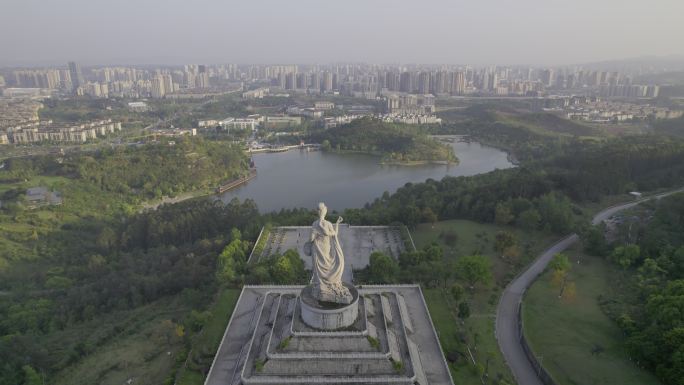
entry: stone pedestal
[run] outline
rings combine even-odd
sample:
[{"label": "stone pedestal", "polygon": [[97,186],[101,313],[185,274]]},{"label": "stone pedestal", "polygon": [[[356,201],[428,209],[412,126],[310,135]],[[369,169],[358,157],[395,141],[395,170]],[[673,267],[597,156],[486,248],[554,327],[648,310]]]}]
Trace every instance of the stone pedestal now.
[{"label": "stone pedestal", "polygon": [[300,295],[299,305],[301,306],[301,316],[304,323],[313,328],[321,330],[335,330],[345,328],[353,324],[356,320],[358,316],[358,309],[359,295],[357,289],[350,284],[344,283],[347,288],[353,297],[350,304],[339,304],[335,303],[318,301],[312,294],[312,287],[308,286],[303,289]]}]

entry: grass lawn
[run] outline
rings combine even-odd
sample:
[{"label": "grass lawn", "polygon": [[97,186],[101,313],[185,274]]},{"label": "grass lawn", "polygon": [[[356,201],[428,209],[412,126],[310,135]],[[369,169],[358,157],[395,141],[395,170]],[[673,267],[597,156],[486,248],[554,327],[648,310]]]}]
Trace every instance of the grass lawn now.
[{"label": "grass lawn", "polygon": [[[192,349],[194,353],[211,352],[211,358],[212,359],[217,350],[240,294],[241,289],[224,289],[211,309],[212,314],[199,334],[192,339]],[[184,367],[179,370],[179,374],[177,378],[177,385],[200,385],[204,383],[205,376],[200,372],[187,367]],[[207,361],[210,357],[206,357]]]},{"label": "grass lawn", "polygon": [[200,342],[205,342],[214,345],[216,350],[222,338],[240,294],[241,289],[225,289],[220,295],[212,311],[212,315],[205,325],[201,337]]},{"label": "grass lawn", "polygon": [[177,379],[176,385],[202,385],[205,380],[205,376],[201,373],[196,371],[190,370],[183,370],[181,375]]},{"label": "grass lawn", "polygon": [[[525,266],[531,262],[541,251],[558,240],[560,236],[534,231],[526,231],[513,227],[479,223],[467,220],[448,220],[430,224],[420,224],[411,233],[417,248],[421,248],[435,242],[441,246],[444,251],[445,259],[454,260],[461,256],[478,254],[489,257],[493,267],[494,286],[498,287],[497,293]],[[520,256],[514,260],[501,258],[493,248],[496,234],[501,231],[509,231],[517,238]],[[454,231],[458,237],[455,245],[451,246],[445,243],[439,235],[446,231]]]},{"label": "grass lawn", "polygon": [[[543,356],[543,365],[560,385],[595,385],[640,385],[661,384],[656,378],[646,371],[638,368],[630,362],[624,348],[622,335],[617,325],[606,316],[599,307],[598,296],[607,294],[615,283],[616,277],[621,273],[618,268],[608,263],[602,258],[583,255],[580,251],[579,246],[575,246],[566,253],[573,263],[569,279],[575,286],[575,294],[562,299],[558,298],[559,288],[553,281],[551,272],[547,271],[533,284],[526,294],[523,305],[523,315],[525,334],[531,346],[537,355]],[[606,350],[598,355],[592,355],[591,351],[597,345]],[[579,257],[581,264],[575,263]]]},{"label": "grass lawn", "polygon": [[[456,317],[455,305],[447,299],[444,291],[440,289],[427,289],[423,291],[434,325],[438,332],[440,343],[445,352],[456,350],[465,354],[470,355],[460,341],[460,334],[467,334],[471,352],[477,363],[485,367],[487,358],[490,358],[488,373],[490,379],[503,379],[513,384],[512,376],[501,356],[494,334],[494,323],[493,314],[482,313],[473,315],[462,324]],[[479,370],[473,365],[469,356],[459,358],[460,362],[449,364],[452,376],[456,384],[481,384]]]},{"label": "grass lawn", "polygon": [[[512,227],[478,223],[466,220],[451,220],[429,224],[421,224],[411,233],[417,248],[421,248],[435,241],[443,248],[446,259],[453,260],[465,255],[480,254],[489,257],[493,267],[494,283],[488,287],[480,287],[467,299],[470,305],[471,315],[462,325],[457,316],[457,304],[453,302],[443,289],[425,289],[424,292],[431,316],[438,332],[442,346],[445,351],[456,350],[468,355],[465,345],[458,340],[464,337],[478,365],[485,368],[489,359],[489,379],[503,379],[513,384],[512,376],[501,355],[495,336],[494,327],[496,308],[502,290],[509,281],[544,249],[555,242],[558,236],[535,232],[524,231]],[[517,237],[521,256],[515,260],[503,260],[493,248],[496,233],[504,230],[509,231]],[[469,385],[481,384],[478,372],[469,359],[450,366],[455,383]],[[439,235],[445,231],[454,231],[458,236],[456,243],[452,246],[446,244]]]}]

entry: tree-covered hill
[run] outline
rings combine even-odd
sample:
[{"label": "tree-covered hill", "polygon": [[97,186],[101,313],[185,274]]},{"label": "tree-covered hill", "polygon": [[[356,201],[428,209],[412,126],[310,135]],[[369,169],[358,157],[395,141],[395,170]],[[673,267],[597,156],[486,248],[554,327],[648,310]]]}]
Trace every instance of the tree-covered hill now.
[{"label": "tree-covered hill", "polygon": [[213,186],[227,179],[238,177],[247,172],[249,161],[239,147],[226,143],[206,141],[199,139],[183,139],[174,141],[165,141],[137,146],[125,146],[102,149],[95,152],[84,152],[70,153],[63,156],[50,155],[27,158],[13,158],[5,161],[5,167],[0,173],[0,183],[7,184],[30,180],[36,176],[54,176],[87,183],[102,191],[122,194],[130,200],[143,200]]},{"label": "tree-covered hill", "polygon": [[[189,197],[195,193],[205,193],[224,181],[241,176],[248,172],[248,159],[239,147],[228,143],[186,138],[175,141],[174,145],[166,141],[138,146],[129,146],[103,149],[95,152],[84,152],[8,159],[3,161],[4,166],[0,172],[0,271],[16,260],[33,260],[41,258],[40,241],[60,227],[71,226],[75,223],[89,223],[90,218],[105,218],[138,212],[140,203],[166,196],[185,194]],[[62,205],[33,208],[26,198],[27,188],[40,187],[60,195]],[[72,241],[64,239],[54,239],[62,243]]]},{"label": "tree-covered hill", "polygon": [[363,118],[354,121],[349,124],[334,128],[314,135],[313,140],[323,143],[325,149],[360,152],[381,155],[384,162],[393,163],[442,162],[457,162],[456,158],[451,147],[433,140],[419,127],[410,125],[386,123],[376,119],[368,118]]},{"label": "tree-covered hill", "polygon": [[619,293],[610,295],[601,302],[603,309],[622,328],[626,341],[627,350],[634,361],[653,372],[666,384],[684,384],[684,304],[684,194],[680,193],[663,199],[654,203],[655,209],[637,223],[630,222],[630,227],[636,224],[639,229],[635,237],[630,236],[631,242],[620,239],[611,245],[593,248],[592,251],[598,254],[605,254],[607,258],[622,268],[624,277],[618,280]]},{"label": "tree-covered hill", "polygon": [[364,224],[401,222],[410,226],[427,221],[435,214],[440,220],[465,218],[483,222],[491,222],[502,213],[507,213],[508,222],[524,223],[531,217],[539,217],[534,222],[533,228],[545,228],[561,234],[570,230],[573,226],[571,201],[577,203],[596,201],[607,195],[624,194],[630,191],[649,191],[661,188],[674,188],[684,185],[684,141],[655,136],[640,136],[611,139],[604,142],[571,142],[558,146],[557,155],[537,161],[526,163],[519,167],[468,177],[446,177],[439,181],[431,180],[416,184],[408,183],[392,195],[386,194],[361,210],[350,209],[344,215],[347,221]]},{"label": "tree-covered hill", "polygon": [[528,109],[519,110],[504,106],[495,105],[478,104],[460,110],[451,114],[449,119],[439,126],[429,127],[432,132],[438,134],[466,135],[484,144],[503,149],[514,155],[517,160],[523,162],[554,156],[564,152],[563,147],[569,144],[578,143],[582,145],[601,140],[605,137],[600,130],[547,113],[535,113]]}]

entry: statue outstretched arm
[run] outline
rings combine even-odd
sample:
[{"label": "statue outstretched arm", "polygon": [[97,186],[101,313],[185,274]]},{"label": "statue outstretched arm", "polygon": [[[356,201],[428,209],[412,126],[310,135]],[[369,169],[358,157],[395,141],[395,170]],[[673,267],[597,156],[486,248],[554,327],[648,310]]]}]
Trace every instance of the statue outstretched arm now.
[{"label": "statue outstretched arm", "polygon": [[343,220],[343,219],[340,215],[337,219],[335,226],[335,234],[336,236],[339,232],[339,225]]}]

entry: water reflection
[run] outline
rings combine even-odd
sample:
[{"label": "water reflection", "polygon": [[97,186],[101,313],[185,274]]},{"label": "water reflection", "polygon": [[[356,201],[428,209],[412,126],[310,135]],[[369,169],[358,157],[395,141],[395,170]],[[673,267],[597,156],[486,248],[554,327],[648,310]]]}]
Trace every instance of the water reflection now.
[{"label": "water reflection", "polygon": [[422,182],[430,178],[438,180],[447,175],[456,176],[465,176],[488,172],[497,169],[513,167],[505,152],[476,143],[456,142],[452,144],[461,162],[457,165],[430,165],[410,166],[380,165],[377,157],[355,154],[340,154],[294,150],[281,153],[263,153],[253,155],[258,172],[257,177],[240,187],[222,194],[221,199],[227,201],[237,196],[242,200],[248,198],[255,200],[261,212],[266,212],[286,208],[303,207],[314,208],[319,201],[324,201],[332,209],[360,207],[382,195],[384,191],[393,192],[408,182]]}]

